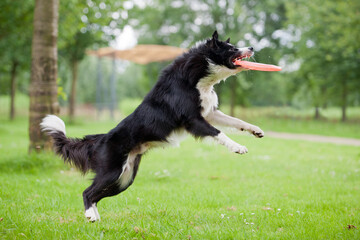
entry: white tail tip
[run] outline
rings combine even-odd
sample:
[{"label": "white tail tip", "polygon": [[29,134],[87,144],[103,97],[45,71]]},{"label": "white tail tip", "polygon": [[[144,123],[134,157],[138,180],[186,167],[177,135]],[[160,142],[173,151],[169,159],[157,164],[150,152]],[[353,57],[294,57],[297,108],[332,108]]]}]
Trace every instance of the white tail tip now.
[{"label": "white tail tip", "polygon": [[42,121],[40,124],[41,130],[44,131],[51,133],[60,131],[66,134],[65,127],[65,123],[58,117],[54,115],[47,115]]}]

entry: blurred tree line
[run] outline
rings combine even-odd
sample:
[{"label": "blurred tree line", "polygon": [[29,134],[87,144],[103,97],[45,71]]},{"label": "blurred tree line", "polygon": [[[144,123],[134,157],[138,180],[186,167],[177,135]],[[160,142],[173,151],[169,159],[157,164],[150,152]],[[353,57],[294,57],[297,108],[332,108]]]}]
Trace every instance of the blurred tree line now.
[{"label": "blurred tree line", "polygon": [[[109,0],[60,0],[59,7],[57,48],[58,48],[58,84],[68,97],[60,99],[60,103],[69,105],[69,114],[73,117],[75,101],[82,102],[95,103],[97,67],[98,61],[93,57],[86,56],[86,49],[95,49],[109,45],[121,33],[125,26],[131,26],[135,31],[139,43],[165,44],[189,48],[198,41],[209,37],[216,28],[223,39],[230,37],[232,43],[240,47],[253,46],[256,51],[254,61],[285,66],[282,73],[272,73],[247,71],[216,86],[220,101],[231,106],[240,105],[245,106],[290,105],[298,107],[310,106],[315,108],[314,116],[319,118],[321,114],[320,109],[329,106],[339,106],[343,111],[342,120],[346,121],[346,107],[360,104],[360,40],[360,12],[360,0],[341,1],[299,0],[295,1],[285,0],[252,1],[236,0],[186,0],[182,1],[144,0],[113,1]],[[31,47],[35,1],[24,1],[2,0],[0,4],[0,48],[2,52],[0,56],[0,94],[14,98],[16,92],[29,93],[31,62]],[[160,70],[168,63],[153,63],[145,66],[141,66],[120,61],[117,67],[117,91],[118,99],[131,98],[142,98],[155,82]],[[103,76],[107,85],[111,70],[111,61],[105,58],[100,61],[103,71]],[[14,107],[12,102],[10,117],[14,118]]]}]

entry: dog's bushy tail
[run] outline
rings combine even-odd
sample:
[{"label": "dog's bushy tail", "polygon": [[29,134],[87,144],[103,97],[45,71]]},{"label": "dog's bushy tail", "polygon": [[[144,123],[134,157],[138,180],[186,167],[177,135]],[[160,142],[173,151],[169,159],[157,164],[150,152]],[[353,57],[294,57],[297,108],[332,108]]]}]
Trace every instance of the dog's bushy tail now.
[{"label": "dog's bushy tail", "polygon": [[91,163],[90,159],[93,151],[93,145],[95,138],[86,137],[82,139],[72,138],[66,138],[65,126],[64,122],[58,117],[54,115],[49,115],[44,118],[40,124],[41,130],[46,132],[52,137],[54,141],[54,145],[56,153],[62,157],[65,162],[73,165],[84,173],[88,172],[91,168]]}]

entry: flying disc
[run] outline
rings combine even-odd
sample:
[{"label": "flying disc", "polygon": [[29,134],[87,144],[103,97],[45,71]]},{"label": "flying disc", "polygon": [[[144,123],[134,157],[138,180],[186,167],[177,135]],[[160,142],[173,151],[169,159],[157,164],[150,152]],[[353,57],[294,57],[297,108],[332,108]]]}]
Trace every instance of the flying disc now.
[{"label": "flying disc", "polygon": [[282,70],[281,67],[274,65],[258,63],[255,62],[243,61],[239,59],[238,59],[234,61],[234,63],[235,65],[240,66],[243,68],[251,70],[264,71],[280,71]]}]

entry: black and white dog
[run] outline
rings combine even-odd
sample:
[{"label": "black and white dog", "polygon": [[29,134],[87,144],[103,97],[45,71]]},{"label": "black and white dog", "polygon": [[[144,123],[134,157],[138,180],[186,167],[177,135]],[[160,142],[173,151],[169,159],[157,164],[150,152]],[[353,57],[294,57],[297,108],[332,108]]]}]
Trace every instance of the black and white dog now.
[{"label": "black and white dog", "polygon": [[92,184],[82,193],[85,207],[85,216],[92,222],[100,219],[96,205],[103,198],[116,195],[125,190],[132,184],[136,176],[142,155],[151,148],[168,144],[176,144],[182,134],[189,133],[198,138],[211,138],[216,142],[227,147],[232,152],[242,154],[247,153],[247,148],[233,141],[222,132],[215,128],[211,124],[234,127],[242,131],[247,131],[259,138],[264,136],[263,131],[258,127],[227,115],[217,110],[218,100],[213,88],[214,85],[230,76],[240,72],[244,69],[233,64],[234,60],[253,56],[253,48],[237,48],[229,43],[230,39],[226,41],[220,41],[216,30],[211,39],[199,43],[181,56],[163,70],[157,83],[134,112],[123,120],[113,129],[106,134],[89,135],[81,139],[67,138],[65,134],[65,124],[61,119],[53,115],[46,116],[41,123],[42,130],[47,132],[54,140],[56,152],[67,162],[74,165],[84,173],[92,170],[96,174]]}]

